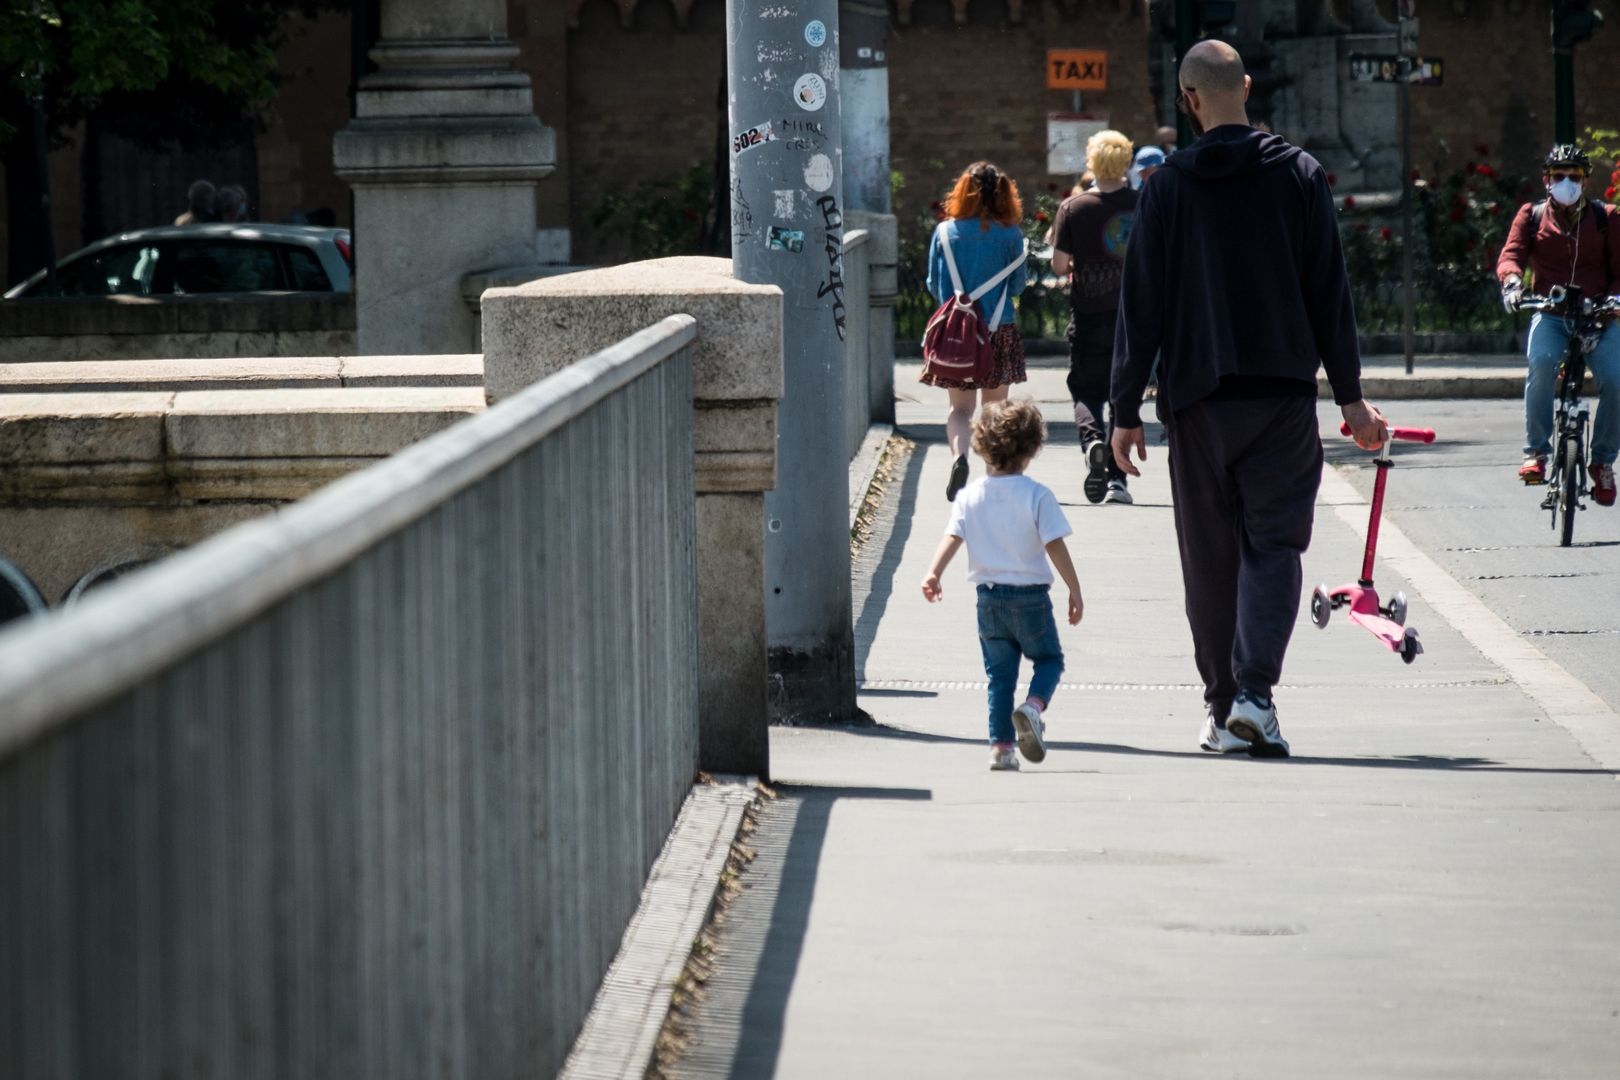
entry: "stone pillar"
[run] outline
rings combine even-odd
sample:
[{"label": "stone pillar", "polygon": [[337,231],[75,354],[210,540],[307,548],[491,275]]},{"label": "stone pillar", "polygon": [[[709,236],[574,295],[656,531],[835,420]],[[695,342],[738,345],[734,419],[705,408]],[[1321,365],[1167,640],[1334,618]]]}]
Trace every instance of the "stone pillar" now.
[{"label": "stone pillar", "polygon": [[382,0],[379,42],[370,55],[380,68],[360,81],[354,119],[334,140],[335,171],[355,189],[355,293],[359,354],[467,353],[477,347],[477,319],[461,297],[461,278],[470,272],[535,262],[535,183],[554,170],[555,135],[534,116],[529,77],[510,68],[519,51],[506,37],[506,0]]},{"label": "stone pillar", "polygon": [[869,325],[870,379],[867,387],[871,422],[895,423],[894,371],[895,349],[895,305],[897,294],[897,218],[892,214],[851,211],[847,216],[851,229],[863,229],[869,231],[869,302],[871,308]]},{"label": "stone pillar", "polygon": [[728,258],[677,257],[569,274],[486,291],[482,298],[486,394],[492,403],[672,314],[687,313],[698,319],[693,387],[699,626],[700,764],[707,771],[769,776],[764,494],[776,484],[777,404],[783,393],[783,302],[780,288],[735,280]]}]

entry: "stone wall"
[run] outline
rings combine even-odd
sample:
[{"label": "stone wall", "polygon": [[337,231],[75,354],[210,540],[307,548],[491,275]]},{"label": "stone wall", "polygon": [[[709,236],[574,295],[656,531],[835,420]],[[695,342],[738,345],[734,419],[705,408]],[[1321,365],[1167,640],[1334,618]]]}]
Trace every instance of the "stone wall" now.
[{"label": "stone wall", "polygon": [[341,356],[355,353],[355,315],[351,297],[345,294],[299,294],[174,297],[103,297],[80,299],[13,300],[0,303],[0,364],[104,360],[261,357]]}]

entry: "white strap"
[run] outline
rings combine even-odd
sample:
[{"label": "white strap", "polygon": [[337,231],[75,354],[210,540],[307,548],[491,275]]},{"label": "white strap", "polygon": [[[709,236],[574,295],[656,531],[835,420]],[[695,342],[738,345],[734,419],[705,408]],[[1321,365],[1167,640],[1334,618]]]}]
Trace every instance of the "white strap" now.
[{"label": "white strap", "polygon": [[948,222],[941,222],[937,228],[937,236],[943,251],[953,288],[953,296],[961,295],[963,291],[961,280],[954,258],[946,229]]}]

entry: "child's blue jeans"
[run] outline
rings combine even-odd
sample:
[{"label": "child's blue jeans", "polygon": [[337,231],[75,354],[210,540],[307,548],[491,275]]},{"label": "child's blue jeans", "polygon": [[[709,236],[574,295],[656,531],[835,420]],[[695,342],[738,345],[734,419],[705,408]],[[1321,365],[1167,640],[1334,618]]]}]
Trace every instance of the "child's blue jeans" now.
[{"label": "child's blue jeans", "polygon": [[1065,667],[1048,585],[1007,585],[981,584],[977,586],[978,628],[988,681],[989,738],[992,743],[1016,740],[1011,718],[1021,658],[1028,657],[1034,666],[1028,695],[1049,704]]}]

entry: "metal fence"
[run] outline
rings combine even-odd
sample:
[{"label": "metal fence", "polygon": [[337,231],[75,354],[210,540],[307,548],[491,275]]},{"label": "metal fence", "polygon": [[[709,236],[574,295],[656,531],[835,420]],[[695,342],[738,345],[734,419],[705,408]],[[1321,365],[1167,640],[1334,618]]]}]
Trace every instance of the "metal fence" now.
[{"label": "metal fence", "polygon": [[9,1080],[97,1077],[372,1078],[548,1076],[563,1062],[695,772],[697,689],[690,317],[676,316],[272,517],[240,527],[87,597],[80,607],[0,633],[0,1069]]}]

